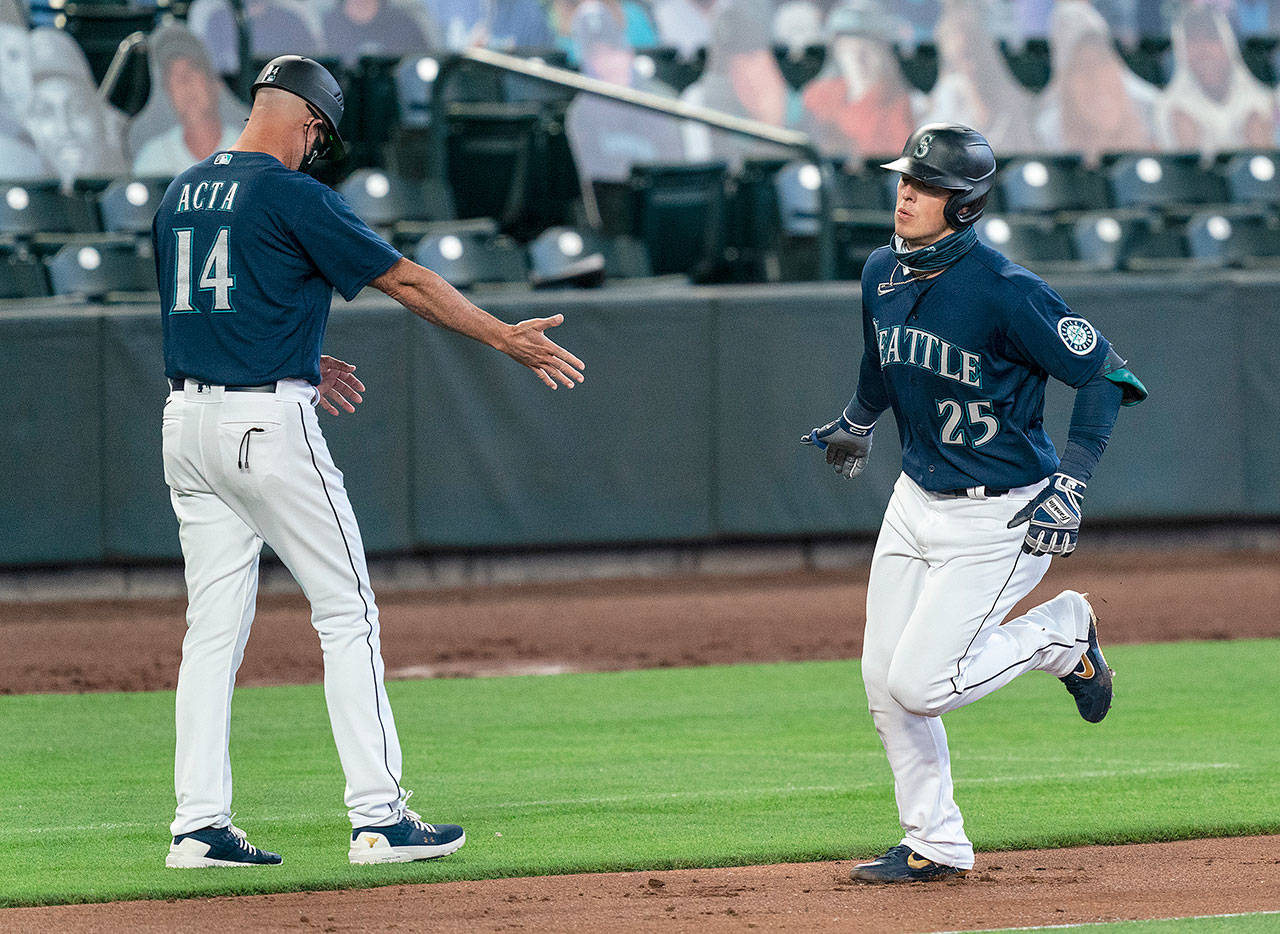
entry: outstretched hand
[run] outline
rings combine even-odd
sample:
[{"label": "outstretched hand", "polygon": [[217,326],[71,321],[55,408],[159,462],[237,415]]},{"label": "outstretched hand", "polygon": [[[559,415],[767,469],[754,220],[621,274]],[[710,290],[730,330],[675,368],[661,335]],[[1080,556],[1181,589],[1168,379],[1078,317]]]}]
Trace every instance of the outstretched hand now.
[{"label": "outstretched hand", "polygon": [[533,371],[548,386],[553,389],[558,388],[557,382],[571,388],[585,379],[581,371],[586,367],[582,361],[546,336],[545,331],[562,323],[564,319],[562,313],[546,318],[538,318],[522,321],[512,327],[505,352],[511,357]]},{"label": "outstretched hand", "polygon": [[355,405],[363,401],[362,392],[366,390],[364,385],[354,374],[356,366],[323,354],[320,359],[321,383],[317,386],[318,394],[318,405],[334,416],[340,415],[339,407],[349,413],[355,412]]}]

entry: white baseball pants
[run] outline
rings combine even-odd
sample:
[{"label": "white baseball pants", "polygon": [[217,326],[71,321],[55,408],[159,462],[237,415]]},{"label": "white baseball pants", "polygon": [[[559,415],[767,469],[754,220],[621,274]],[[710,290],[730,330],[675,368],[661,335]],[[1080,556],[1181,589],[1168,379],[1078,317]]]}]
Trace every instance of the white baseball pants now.
[{"label": "white baseball pants", "polygon": [[232,692],[255,612],[259,557],[263,542],[269,543],[300,585],[310,603],[323,654],[325,695],[335,742],[346,779],[345,800],[353,826],[375,825],[396,819],[401,801],[401,750],[384,685],[377,609],[369,582],[359,530],[338,470],[332,462],[315,413],[316,388],[300,380],[281,381],[274,393],[234,392],[189,381],[168,397],[163,418],[164,473],[179,524],[188,594],[187,627],[177,688],[175,775],[177,810],[171,829],[174,835],[231,821],[232,775],[228,748]]},{"label": "white baseball pants", "polygon": [[973,847],[964,832],[962,816],[954,800],[947,740],[940,716],[989,694],[1028,670],[1039,669],[1060,677],[1073,670],[1086,647],[1090,613],[1082,595],[1069,590],[1002,626],[1005,615],[1040,582],[1050,563],[1050,556],[1031,556],[1020,551],[1026,525],[1008,530],[1007,523],[1044,485],[1040,483],[986,499],[928,493],[904,474],[897,480],[877,542],[870,575],[862,667],[869,708],[892,769],[904,843],[923,856],[940,863],[967,869],[973,866]]}]

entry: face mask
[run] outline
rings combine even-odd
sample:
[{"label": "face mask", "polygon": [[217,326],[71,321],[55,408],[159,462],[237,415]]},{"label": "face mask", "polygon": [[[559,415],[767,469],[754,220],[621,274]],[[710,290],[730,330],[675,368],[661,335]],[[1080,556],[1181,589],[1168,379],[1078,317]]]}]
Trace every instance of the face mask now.
[{"label": "face mask", "polygon": [[316,140],[304,156],[298,171],[306,172],[313,163],[318,159],[324,158],[329,152],[331,148],[327,129],[319,116],[312,110],[312,115],[318,122]]},{"label": "face mask", "polygon": [[912,272],[925,272],[941,269],[954,263],[966,254],[977,242],[976,229],[972,226],[967,226],[962,229],[954,232],[934,243],[917,250],[910,250],[900,236],[896,234],[892,236],[890,246],[898,262]]}]

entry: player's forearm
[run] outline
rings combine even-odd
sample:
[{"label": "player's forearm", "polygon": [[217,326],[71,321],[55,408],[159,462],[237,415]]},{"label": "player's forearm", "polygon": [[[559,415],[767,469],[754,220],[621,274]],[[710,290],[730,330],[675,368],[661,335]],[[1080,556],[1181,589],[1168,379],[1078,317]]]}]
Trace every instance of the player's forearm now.
[{"label": "player's forearm", "polygon": [[878,362],[865,352],[861,364],[858,386],[855,394],[846,407],[845,414],[855,425],[865,426],[873,424],[879,416],[890,404]]},{"label": "player's forearm", "polygon": [[1077,391],[1068,433],[1068,439],[1061,461],[1060,470],[1084,483],[1088,482],[1107,445],[1123,399],[1122,389],[1099,373]]},{"label": "player's forearm", "polygon": [[432,271],[402,259],[385,275],[372,283],[413,313],[435,325],[457,332],[505,352],[512,327],[472,303],[441,277]]}]

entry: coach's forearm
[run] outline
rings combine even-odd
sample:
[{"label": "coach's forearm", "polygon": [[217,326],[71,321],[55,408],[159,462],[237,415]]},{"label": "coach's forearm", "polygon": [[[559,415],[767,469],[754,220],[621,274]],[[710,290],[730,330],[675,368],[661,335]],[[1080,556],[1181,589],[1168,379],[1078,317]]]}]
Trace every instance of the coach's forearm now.
[{"label": "coach's forearm", "polygon": [[506,353],[511,326],[473,304],[439,275],[402,257],[389,271],[371,283],[418,316],[431,323],[465,335]]}]

